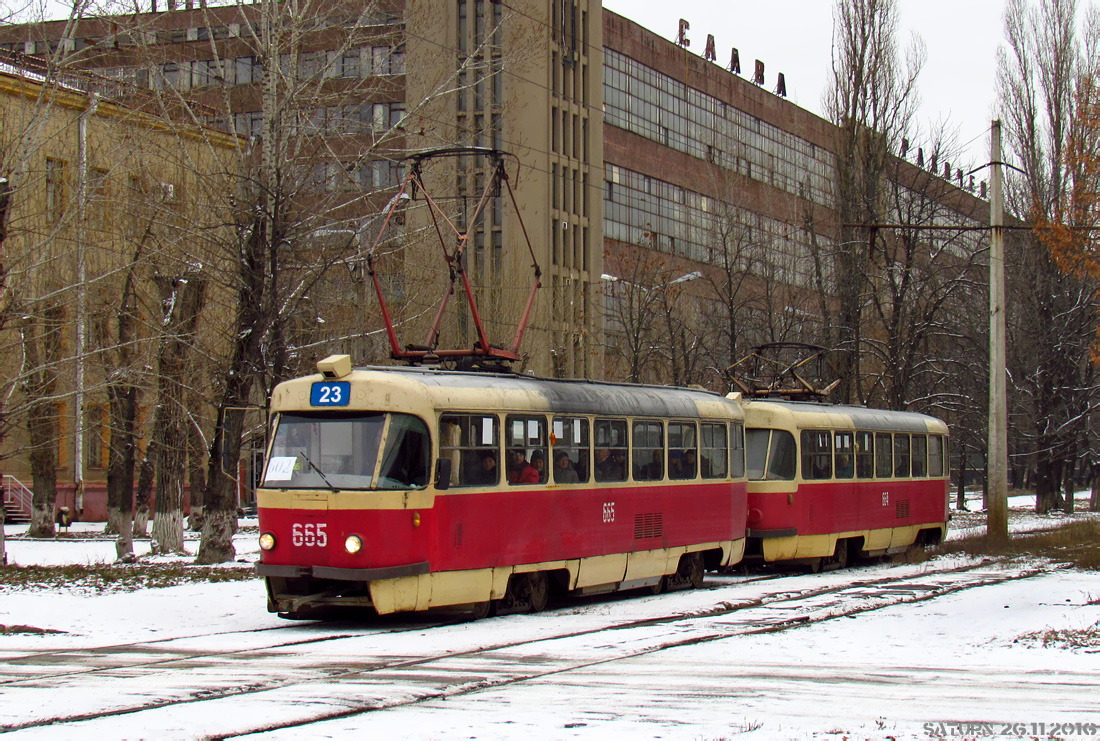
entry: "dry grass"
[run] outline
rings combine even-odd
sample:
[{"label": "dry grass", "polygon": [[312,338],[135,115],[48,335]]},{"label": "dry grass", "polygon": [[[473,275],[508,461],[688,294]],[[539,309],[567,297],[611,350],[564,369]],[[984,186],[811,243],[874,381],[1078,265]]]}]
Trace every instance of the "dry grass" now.
[{"label": "dry grass", "polygon": [[1020,643],[1030,643],[1044,647],[1081,650],[1087,653],[1095,653],[1100,652],[1100,622],[1084,629],[1050,629],[1023,634],[1015,642]]},{"label": "dry grass", "polygon": [[250,568],[207,566],[194,566],[179,564],[94,564],[88,565],[38,566],[0,566],[0,592],[8,590],[82,590],[96,592],[115,592],[166,587],[198,582],[206,583],[244,580],[256,578],[255,572]]},{"label": "dry grass", "polygon": [[963,554],[973,557],[1029,557],[1042,558],[1069,564],[1078,569],[1100,571],[1100,520],[1083,520],[1066,523],[1053,529],[1041,532],[1013,535],[1006,541],[990,538],[983,534],[952,540],[923,552],[911,553],[905,560],[912,562],[920,562],[939,555]]}]

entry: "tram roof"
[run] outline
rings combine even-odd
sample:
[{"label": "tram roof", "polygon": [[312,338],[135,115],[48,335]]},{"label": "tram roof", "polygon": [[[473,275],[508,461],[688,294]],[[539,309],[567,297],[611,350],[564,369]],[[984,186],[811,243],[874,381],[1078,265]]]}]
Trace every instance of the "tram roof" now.
[{"label": "tram roof", "polygon": [[850,427],[862,430],[908,432],[948,434],[947,424],[936,417],[916,412],[880,410],[858,406],[773,399],[746,399],[745,404],[746,413],[751,417],[756,412],[771,412],[774,417],[786,419],[784,424],[801,429],[828,427]]},{"label": "tram roof", "polygon": [[[422,398],[422,402],[436,409],[511,411],[540,411],[564,414],[587,414],[617,416],[697,417],[701,415],[740,419],[742,415],[739,404],[718,394],[702,389],[615,383],[582,379],[549,379],[516,374],[456,371],[417,367],[370,366],[357,368],[337,380],[384,385],[401,396]],[[334,380],[319,373],[279,384],[272,396],[274,410],[302,409],[301,399],[308,401],[309,395],[281,393],[317,382]],[[378,393],[370,399],[353,399],[348,410],[377,408]]]}]

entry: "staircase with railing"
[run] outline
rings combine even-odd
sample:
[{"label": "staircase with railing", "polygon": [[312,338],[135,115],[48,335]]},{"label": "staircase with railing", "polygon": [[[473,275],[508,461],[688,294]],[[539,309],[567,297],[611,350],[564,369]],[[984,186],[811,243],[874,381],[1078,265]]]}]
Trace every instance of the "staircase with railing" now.
[{"label": "staircase with railing", "polygon": [[11,524],[28,523],[31,519],[33,496],[33,491],[13,476],[5,474],[2,478],[3,501],[5,513],[5,522]]}]

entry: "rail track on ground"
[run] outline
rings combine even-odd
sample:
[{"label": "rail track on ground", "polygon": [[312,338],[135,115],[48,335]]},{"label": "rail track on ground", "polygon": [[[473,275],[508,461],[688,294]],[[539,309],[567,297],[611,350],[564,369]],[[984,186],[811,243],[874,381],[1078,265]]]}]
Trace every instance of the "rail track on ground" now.
[{"label": "rail track on ground", "polygon": [[703,589],[679,593],[696,597],[690,609],[675,609],[673,595],[632,599],[667,600],[670,610],[642,617],[630,616],[629,600],[565,602],[545,613],[494,618],[473,623],[440,622],[420,618],[349,624],[289,623],[284,627],[159,639],[90,648],[5,652],[0,678],[0,734],[35,735],[35,731],[93,731],[106,721],[113,734],[132,726],[138,735],[173,736],[182,728],[193,734],[197,724],[203,738],[227,738],[250,733],[307,727],[313,724],[463,696],[683,647],[753,635],[801,629],[827,621],[1053,572],[1060,565],[989,558],[960,565],[926,564],[865,572],[859,569],[831,572],[834,578],[816,585],[784,588],[783,576],[748,578],[709,574]]}]

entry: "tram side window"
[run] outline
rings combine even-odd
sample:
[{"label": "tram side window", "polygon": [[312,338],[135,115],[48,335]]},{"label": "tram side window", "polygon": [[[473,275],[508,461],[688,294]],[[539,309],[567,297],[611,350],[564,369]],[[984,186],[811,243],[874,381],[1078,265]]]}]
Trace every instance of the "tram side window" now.
[{"label": "tram side window", "polygon": [[749,480],[794,480],[796,471],[797,457],[795,440],[792,434],[784,430],[748,429],[746,433],[746,445]]},{"label": "tram side window", "polygon": [[508,482],[513,485],[545,483],[548,477],[547,450],[547,428],[545,418],[541,416],[509,415],[506,419],[505,432],[506,438],[505,442],[508,458]]},{"label": "tram side window", "polygon": [[802,457],[802,475],[804,479],[827,479],[832,477],[832,437],[829,431],[803,430],[801,434]]},{"label": "tram side window", "polygon": [[923,477],[927,476],[927,437],[924,435],[914,434],[911,439],[912,457],[912,475],[915,477]]},{"label": "tram side window", "polygon": [[855,436],[855,448],[856,474],[858,478],[864,479],[875,478],[875,460],[874,435],[869,432],[856,431]]},{"label": "tram side window", "polygon": [[589,442],[589,421],[583,418],[559,418],[553,420],[552,440],[553,444],[553,474],[555,483],[583,483],[589,480],[590,465]]},{"label": "tram side window", "polygon": [[428,482],[430,443],[427,428],[419,418],[410,415],[394,413],[391,417],[377,485],[381,489],[401,489],[426,486]]},{"label": "tram side window", "polygon": [[698,472],[698,443],[696,426],[694,423],[670,422],[668,426],[668,470],[670,479],[695,479]]},{"label": "tram side window", "polygon": [[627,425],[625,420],[596,419],[595,424],[595,454],[594,477],[597,482],[614,482],[627,480]]},{"label": "tram side window", "polygon": [[891,478],[893,475],[893,457],[892,436],[888,433],[876,433],[876,476],[879,478]]},{"label": "tram side window", "polygon": [[481,486],[493,486],[499,483],[500,474],[499,441],[497,429],[497,418],[491,415],[443,415],[440,424],[440,454],[452,461],[452,486],[458,487]]},{"label": "tram side window", "polygon": [[910,476],[910,436],[907,434],[898,433],[894,435],[894,476],[898,478],[902,478]]},{"label": "tram side window", "polygon": [[730,475],[734,478],[742,478],[745,474],[745,451],[744,428],[742,423],[734,423],[731,427],[730,450]]},{"label": "tram side window", "polygon": [[700,450],[700,470],[703,478],[726,478],[729,453],[727,442],[727,430],[725,424],[703,423],[701,427]]},{"label": "tram side window", "polygon": [[944,448],[943,444],[944,438],[938,435],[933,435],[928,437],[928,444],[929,476],[940,477],[944,475]]},{"label": "tram side window", "polygon": [[835,474],[836,479],[852,479],[855,473],[855,467],[853,457],[855,444],[854,440],[855,436],[852,432],[836,432],[834,436]]},{"label": "tram side window", "polygon": [[638,481],[658,480],[664,478],[664,448],[662,430],[662,423],[658,421],[635,421],[633,425],[633,478]]}]

